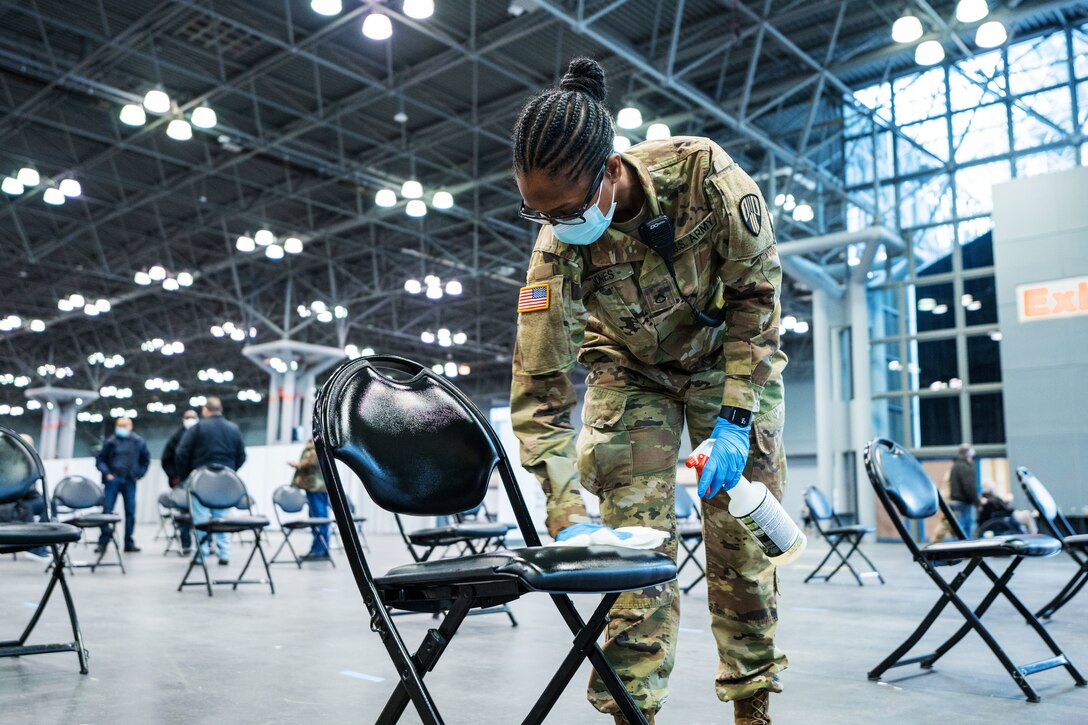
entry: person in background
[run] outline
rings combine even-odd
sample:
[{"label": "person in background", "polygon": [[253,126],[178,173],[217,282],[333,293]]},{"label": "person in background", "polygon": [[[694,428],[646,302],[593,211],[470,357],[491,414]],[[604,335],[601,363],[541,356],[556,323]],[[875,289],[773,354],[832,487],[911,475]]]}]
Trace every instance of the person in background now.
[{"label": "person in background", "polygon": [[[118,494],[122,495],[125,517],[124,552],[131,553],[142,551],[135,544],[133,537],[136,513],[136,484],[147,472],[150,462],[150,452],[144,439],[133,432],[133,423],[130,418],[122,417],[116,420],[114,434],[108,437],[96,458],[96,467],[102,474],[105,491],[103,512],[112,513]],[[101,554],[110,538],[110,526],[102,526],[96,552]]]},{"label": "person in background", "polygon": [[[30,523],[34,521],[36,516],[39,521],[47,520],[44,500],[38,487],[34,486],[23,498],[18,501],[0,505],[0,523]],[[33,549],[28,549],[27,553],[44,558],[51,558],[51,553],[48,547],[41,546]],[[34,448],[33,438],[23,432],[20,437],[30,448]]]},{"label": "person in background", "polygon": [[983,526],[987,521],[1003,517],[1010,517],[1028,534],[1038,534],[1038,528],[1034,517],[1031,511],[1014,509],[1012,505],[1013,497],[1011,493],[1002,495],[998,492],[995,484],[991,481],[986,481],[982,486],[978,520],[979,526]]},{"label": "person in background", "polygon": [[[209,396],[202,410],[203,418],[185,432],[176,450],[176,471],[180,479],[185,480],[195,469],[215,463],[236,471],[246,460],[245,446],[238,426],[224,417],[222,403],[219,397]],[[226,514],[226,509],[208,509],[192,497],[192,516],[195,524]],[[219,564],[223,566],[229,564],[230,544],[228,533],[215,534]],[[201,548],[201,554],[206,558],[209,554],[209,547],[206,541]]]},{"label": "person in background", "polygon": [[959,451],[950,474],[950,505],[967,539],[973,538],[976,522],[976,516],[980,498],[975,462],[975,450],[971,444],[964,443],[959,446]]},{"label": "person in background", "polygon": [[[177,488],[182,485],[183,480],[179,474],[177,460],[177,448],[185,432],[197,424],[199,417],[195,409],[188,409],[183,414],[182,424],[169,438],[163,451],[161,459],[161,465],[168,478],[168,483],[171,489]],[[180,526],[178,531],[182,547],[182,554],[187,556],[191,551],[191,525]]]},{"label": "person in background", "polygon": [[[314,441],[311,439],[306,442],[299,461],[288,461],[288,465],[295,469],[291,485],[306,492],[310,518],[324,518],[328,516],[329,508],[329,498],[318,462]],[[312,527],[312,543],[310,552],[302,556],[301,559],[315,561],[328,560],[330,555],[327,546],[329,534],[329,524]]]}]

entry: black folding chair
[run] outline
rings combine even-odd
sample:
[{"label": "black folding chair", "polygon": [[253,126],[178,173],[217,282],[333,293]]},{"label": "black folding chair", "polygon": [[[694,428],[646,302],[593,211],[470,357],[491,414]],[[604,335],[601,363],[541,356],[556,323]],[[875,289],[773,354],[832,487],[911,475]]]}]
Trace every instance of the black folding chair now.
[{"label": "black folding chair", "polygon": [[[64,557],[66,565],[71,569],[78,568],[90,568],[93,574],[98,567],[118,566],[124,575],[125,571],[121,548],[117,539],[116,527],[122,520],[122,515],[104,512],[104,486],[86,477],[76,475],[64,477],[54,489],[52,503],[53,516],[59,520],[59,513],[62,508],[74,514],[60,522],[75,526],[80,529],[96,529],[105,525],[109,531],[109,538],[99,552],[95,561],[91,563],[77,562],[73,563],[68,555]],[[116,553],[116,562],[102,562],[111,545]]]},{"label": "black folding chair", "polygon": [[[813,579],[821,579],[827,582],[845,566],[853,576],[859,586],[863,585],[862,576],[876,576],[883,585],[885,582],[880,572],[859,547],[862,540],[867,534],[875,533],[875,529],[869,528],[859,525],[844,525],[826,496],[817,487],[809,487],[804,490],[803,496],[813,525],[830,548],[827,554],[815,569],[805,578],[804,584]],[[850,557],[856,553],[863,559],[869,567],[870,571],[858,573],[849,562]],[[834,553],[841,560],[829,574],[818,574]],[[839,544],[850,545],[845,557],[838,548]],[[821,525],[821,521],[829,521],[834,525],[826,528]]]},{"label": "black folding chair", "polygon": [[[16,657],[55,652],[76,652],[79,661],[81,674],[88,674],[88,652],[85,647],[74,604],[65,575],[64,556],[69,545],[79,540],[81,533],[77,527],[48,520],[49,514],[45,513],[41,522],[0,524],[0,554],[15,553],[45,546],[50,547],[53,558],[53,567],[49,582],[29,622],[19,637],[13,640],[0,640],[0,657]],[[40,480],[42,501],[49,501],[43,465],[37,453],[12,430],[0,426],[0,504],[22,500]],[[66,605],[75,641],[66,643],[30,645],[26,643],[43,613],[53,591],[59,582]],[[11,587],[0,587],[0,592],[10,593]]]},{"label": "black folding chair", "polygon": [[[268,584],[273,595],[275,591],[270,569],[262,547],[262,531],[271,524],[266,517],[249,514],[244,516],[218,516],[214,514],[210,520],[193,523],[193,528],[198,538],[194,543],[194,555],[178,589],[180,591],[186,586],[206,586],[209,597],[213,595],[212,585],[232,585],[232,589],[236,591],[239,584]],[[251,500],[241,479],[232,469],[213,464],[193,471],[187,480],[185,486],[189,496],[189,512],[192,516],[192,500],[195,499],[208,509],[226,509],[242,507],[249,511]],[[237,578],[224,580],[212,579],[207,568],[206,557],[202,553],[202,548],[217,533],[231,534],[235,532],[252,532],[254,547]],[[244,579],[245,574],[254,558],[259,552],[268,579]],[[204,581],[188,582],[189,575],[199,562],[204,574]]]},{"label": "black folding chair", "polygon": [[505,537],[514,525],[479,521],[462,513],[452,517],[454,521],[444,525],[407,531],[400,514],[394,516],[403,540],[415,562],[427,561],[440,548],[444,552],[453,547],[457,548],[457,555],[481,553],[490,550],[496,550],[505,547]]},{"label": "black folding chair", "polygon": [[1052,600],[1042,607],[1034,616],[1048,619],[1082,590],[1088,581],[1088,535],[1077,534],[1045,486],[1026,467],[1018,467],[1017,476],[1029,500],[1038,513],[1045,531],[1061,541],[1063,550],[1076,564],[1078,568],[1072,577]]},{"label": "black folding chair", "polygon": [[681,589],[685,595],[707,576],[702,564],[696,556],[697,551],[703,545],[703,532],[701,516],[698,508],[685,486],[677,483],[676,488],[674,508],[677,525],[677,536],[680,546],[685,550],[685,556],[677,571],[678,576],[690,561],[699,571],[699,575],[690,583]]},{"label": "black folding chair", "polygon": [[[1028,675],[1063,666],[1077,685],[1083,687],[1088,683],[1025,605],[1013,593],[1007,584],[1025,557],[1046,557],[1056,555],[1061,549],[1061,542],[1049,536],[1039,535],[996,536],[983,539],[967,539],[955,516],[922,466],[904,449],[890,440],[877,437],[867,445],[864,452],[866,470],[878,497],[914,559],[941,590],[942,595],[913,633],[867,676],[877,681],[887,669],[918,663],[924,669],[929,669],[972,630],[978,633],[1030,702],[1039,702],[1039,696],[1027,680]],[[980,619],[1000,595],[1004,597],[1022,616],[1052,652],[1053,657],[1023,665],[1014,664]],[[952,636],[930,653],[904,658],[925,634],[949,603],[967,620]],[[958,540],[920,546],[912,538],[902,517],[917,520],[932,516],[939,511]],[[973,610],[963,601],[958,592],[974,571],[982,571],[994,585]],[[949,582],[937,571],[938,567],[963,563],[967,565]],[[1000,576],[985,562],[992,558],[1012,559]]]},{"label": "black folding chair", "polygon": [[170,534],[168,524],[172,517],[173,509],[170,498],[170,490],[160,494],[157,500],[159,516],[159,525],[153,538],[153,541],[162,540],[169,540]]},{"label": "black folding chair", "polygon": [[173,551],[180,556],[186,555],[181,537],[181,531],[185,528],[192,528],[192,518],[189,511],[188,491],[183,487],[177,487],[159,496],[159,505],[169,509],[170,515],[168,520],[169,528],[166,545],[163,552],[164,556]]},{"label": "black folding chair", "polygon": [[[326,551],[332,551],[328,537],[322,535],[317,527],[331,525],[335,521],[330,517],[305,517],[286,520],[281,519],[281,512],[288,514],[298,514],[307,506],[307,497],[304,491],[294,486],[285,485],[277,488],[273,493],[273,501],[277,523],[284,536],[284,540],[270,559],[268,564],[283,563],[295,563],[301,570],[302,561],[290,542],[290,537],[295,531],[308,528],[314,529],[325,544]],[[277,562],[277,558],[286,545],[291,554],[294,562]],[[335,569],[335,563],[330,555],[327,559]]]},{"label": "black folding chair", "polygon": [[[542,723],[582,661],[588,658],[630,723],[647,723],[596,643],[620,592],[658,586],[675,578],[676,566],[665,554],[606,546],[576,547],[541,547],[509,461],[492,427],[467,396],[427,367],[401,358],[373,355],[342,364],[321,389],[315,410],[315,445],[352,572],[370,615],[370,626],[384,644],[399,674],[393,694],[375,721],[381,725],[397,722],[411,700],[425,725],[439,725],[444,722],[422,678],[435,666],[470,609],[508,603],[534,591],[549,594],[575,637],[571,649],[523,723]],[[411,563],[375,577],[356,533],[336,461],[342,461],[358,476],[376,505],[393,513],[426,516],[451,516],[475,507],[483,500],[491,473],[497,467],[527,547]],[[409,652],[387,607],[420,612],[448,611],[438,629],[430,629],[416,653]],[[604,594],[588,623],[584,622],[568,596],[572,593]]]}]

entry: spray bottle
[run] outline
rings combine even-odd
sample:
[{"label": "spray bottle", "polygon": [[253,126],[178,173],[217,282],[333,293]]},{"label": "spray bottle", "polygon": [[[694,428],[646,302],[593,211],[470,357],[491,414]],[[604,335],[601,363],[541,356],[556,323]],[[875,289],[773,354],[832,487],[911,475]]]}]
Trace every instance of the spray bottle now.
[{"label": "spray bottle", "polygon": [[[728,512],[742,523],[775,566],[785,565],[800,555],[807,545],[807,540],[804,534],[786,512],[779,502],[762,483],[749,481],[742,476],[736,485],[728,491],[729,503]],[[703,468],[716,441],[712,437],[699,445],[686,460],[687,467],[696,469],[697,476],[701,477]]]}]

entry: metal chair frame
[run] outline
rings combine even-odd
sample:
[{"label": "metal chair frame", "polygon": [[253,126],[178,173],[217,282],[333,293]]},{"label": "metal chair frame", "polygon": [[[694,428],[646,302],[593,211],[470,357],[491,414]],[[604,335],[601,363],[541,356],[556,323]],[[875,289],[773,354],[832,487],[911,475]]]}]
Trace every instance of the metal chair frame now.
[{"label": "metal chair frame", "polygon": [[[699,575],[691,582],[680,589],[686,595],[701,581],[706,578],[706,571],[702,564],[696,556],[697,552],[704,542],[704,534],[702,528],[702,520],[700,510],[684,486],[678,483],[676,489],[674,510],[677,523],[677,539],[680,545],[685,550],[685,555],[677,570],[678,576],[690,561],[699,571]],[[693,529],[687,532],[680,531],[680,523],[696,523],[700,524],[697,532]]]},{"label": "metal chair frame", "polygon": [[[284,538],[269,561],[269,565],[295,563],[300,570],[302,566],[302,561],[290,541],[290,535],[307,527],[289,526],[284,526],[295,522],[292,520],[284,521],[281,516],[281,512],[294,514],[300,512],[306,504],[305,499],[305,492],[295,487],[285,485],[277,488],[273,493],[273,502],[276,521]],[[294,490],[298,492],[303,496],[303,502],[300,507],[291,511],[286,510],[281,499],[283,492],[290,496]],[[324,541],[326,549],[330,554],[328,561],[334,569],[336,565],[331,555],[330,537],[321,534],[317,524],[311,528],[317,529],[318,536]],[[277,561],[278,556],[286,546],[292,557],[292,561]],[[334,522],[334,518],[314,519],[312,521],[324,521],[331,527]],[[304,519],[311,520],[311,516]]]},{"label": "metal chair frame", "polygon": [[[0,657],[16,657],[59,652],[76,652],[82,674],[89,674],[89,653],[85,645],[75,606],[65,573],[64,559],[70,542],[61,544],[55,543],[48,544],[54,560],[49,581],[28,623],[18,638],[11,640],[0,640]],[[62,643],[28,645],[27,641],[34,630],[51,597],[54,590],[59,583],[65,603],[74,638],[72,642]],[[0,444],[9,443],[25,457],[32,470],[29,486],[8,500],[15,500],[40,481],[43,501],[50,502],[44,467],[36,451],[21,439],[16,432],[0,426]],[[0,554],[24,551],[36,546],[9,545],[0,547]],[[42,523],[53,523],[48,506],[43,516],[48,520]],[[70,526],[69,536],[79,530]]]},{"label": "metal chair frame", "polygon": [[[70,518],[59,522],[68,523],[82,530],[89,528],[98,528],[104,524],[109,530],[109,537],[94,562],[73,562],[67,552],[64,557],[65,564],[73,574],[76,568],[89,568],[93,574],[99,567],[119,567],[122,573],[126,575],[121,547],[117,538],[117,525],[121,520],[103,524],[84,525],[75,522],[85,513],[97,507],[104,515],[104,486],[81,476],[67,476],[60,481],[54,489],[53,498],[51,504],[55,519],[63,506],[66,513],[75,514]],[[63,495],[63,488],[68,480],[78,480],[98,488],[100,493],[97,503],[92,506],[82,507],[74,507]],[[102,562],[111,544],[116,554],[116,562]],[[54,564],[50,563],[46,569],[47,573]]]},{"label": "metal chair frame", "polygon": [[[904,449],[888,439],[876,438],[864,450],[865,467],[876,494],[913,558],[941,591],[941,596],[909,637],[868,674],[868,679],[877,682],[888,669],[917,664],[927,671],[972,630],[979,635],[1030,702],[1038,702],[1041,698],[1027,679],[1028,675],[1063,666],[1078,687],[1086,687],[1088,683],[1041,624],[1007,585],[1024,558],[1024,555],[1003,555],[1012,560],[1000,575],[985,562],[986,556],[966,553],[958,558],[937,557],[938,547],[991,543],[994,539],[968,540],[953,512],[919,464],[914,462],[932,487],[931,497],[952,531],[961,541],[950,544],[931,544],[923,550],[910,534],[903,518],[926,518],[937,511],[908,511],[909,506],[898,496],[894,501],[884,483],[883,462],[877,459],[876,450],[881,447],[889,452],[879,455],[910,456]],[[999,596],[1003,596],[1019,613],[1051,651],[1053,657],[1022,665],[1015,664],[980,619]],[[950,603],[966,621],[954,634],[930,653],[908,657],[904,656],[919,642]],[[973,609],[959,596],[959,591],[970,576],[980,570],[992,583],[991,589]],[[938,571],[938,567],[958,564],[965,561],[967,565],[949,582]]]},{"label": "metal chair frame", "polygon": [[[804,580],[803,584],[817,578],[827,582],[845,566],[852,575],[859,586],[863,586],[862,576],[876,576],[882,585],[886,583],[878,569],[859,547],[865,536],[875,530],[859,527],[851,527],[843,524],[834,508],[818,488],[811,486],[806,488],[803,494],[813,524],[819,534],[829,544],[830,550],[811,573]],[[859,573],[849,562],[850,557],[856,553],[863,559],[869,567],[870,571]],[[818,574],[833,554],[841,560],[829,574]],[[850,547],[844,556],[837,546],[847,542]],[[830,520],[834,523],[834,528],[825,529],[820,522]],[[819,496],[821,500],[810,501],[810,497]],[[819,516],[818,513],[829,513],[829,516]]]},{"label": "metal chair frame", "polygon": [[[345,386],[357,374],[378,374],[376,366],[395,369],[417,381],[423,381],[455,402],[486,437],[492,450],[492,468],[497,468],[527,547],[540,547],[540,539],[526,507],[510,463],[494,430],[470,399],[448,381],[432,373],[429,368],[392,355],[357,358],[341,365],[324,385],[318,397],[314,419],[315,445],[351,569],[370,615],[370,626],[380,637],[400,676],[392,695],[376,719],[378,725],[397,723],[410,701],[425,725],[440,725],[444,722],[422,678],[434,668],[471,608],[508,603],[524,594],[515,580],[503,578],[471,585],[431,586],[381,593],[356,533],[336,463],[336,452],[342,444],[335,427]],[[620,593],[606,592],[588,621],[583,620],[567,594],[550,595],[574,637],[572,648],[523,722],[530,725],[543,722],[583,660],[589,660],[629,723],[648,724],[596,642]],[[437,605],[448,610],[439,627],[430,629],[414,655],[407,648],[389,612],[389,606],[433,612]]]},{"label": "metal chair frame", "polygon": [[1035,613],[1036,617],[1048,619],[1078,594],[1088,583],[1088,543],[1083,542],[1083,537],[1079,537],[1068,520],[1056,505],[1051,496],[1049,507],[1037,496],[1033,486],[1038,485],[1049,498],[1049,492],[1041,482],[1025,467],[1017,467],[1017,476],[1029,501],[1038,513],[1044,527],[1048,533],[1063,542],[1063,550],[1077,566],[1076,572],[1052,599]]}]

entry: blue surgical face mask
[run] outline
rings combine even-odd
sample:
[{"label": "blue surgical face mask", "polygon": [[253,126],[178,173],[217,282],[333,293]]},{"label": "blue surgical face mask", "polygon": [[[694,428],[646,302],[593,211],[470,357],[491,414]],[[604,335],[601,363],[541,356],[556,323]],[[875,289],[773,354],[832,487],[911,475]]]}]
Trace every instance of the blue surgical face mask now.
[{"label": "blue surgical face mask", "polygon": [[612,200],[607,214],[601,212],[599,204],[603,190],[603,183],[596,203],[585,212],[585,221],[580,224],[571,225],[565,224],[552,224],[553,234],[563,243],[582,246],[591,244],[598,240],[609,226],[613,217],[617,205],[615,201],[615,187],[613,183]]},{"label": "blue surgical face mask", "polygon": [[115,435],[121,438],[125,438],[129,436],[131,432],[130,429],[122,427],[115,427]]}]

